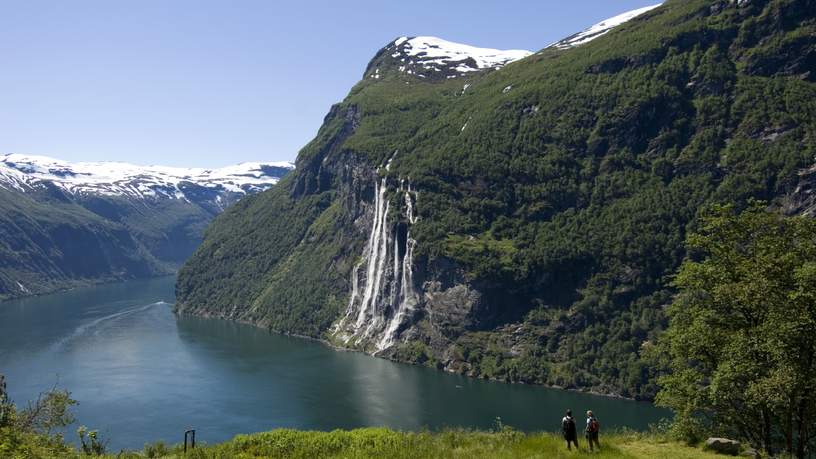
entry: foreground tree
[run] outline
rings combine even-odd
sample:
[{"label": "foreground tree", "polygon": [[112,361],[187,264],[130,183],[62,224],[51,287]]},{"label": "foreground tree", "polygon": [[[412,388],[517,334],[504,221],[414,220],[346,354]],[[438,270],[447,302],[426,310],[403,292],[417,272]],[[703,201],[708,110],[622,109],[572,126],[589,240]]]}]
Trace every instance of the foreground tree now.
[{"label": "foreground tree", "polygon": [[784,450],[801,458],[808,454],[816,425],[816,266],[816,221],[802,217],[789,218],[766,211],[759,203],[738,214],[732,206],[713,207],[702,219],[699,231],[688,237],[689,258],[683,263],[675,280],[679,293],[669,310],[670,326],[661,339],[659,348],[670,372],[658,380],[662,388],[657,397],[658,404],[671,408],[676,412],[675,426],[689,436],[705,433],[739,437],[769,452]]},{"label": "foreground tree", "polygon": [[29,402],[25,408],[19,409],[9,400],[3,377],[0,374],[0,458],[37,458],[41,457],[68,458],[78,457],[73,447],[65,442],[61,431],[75,420],[69,409],[78,402],[72,399],[69,392],[55,387],[48,391],[41,393],[35,401]]}]

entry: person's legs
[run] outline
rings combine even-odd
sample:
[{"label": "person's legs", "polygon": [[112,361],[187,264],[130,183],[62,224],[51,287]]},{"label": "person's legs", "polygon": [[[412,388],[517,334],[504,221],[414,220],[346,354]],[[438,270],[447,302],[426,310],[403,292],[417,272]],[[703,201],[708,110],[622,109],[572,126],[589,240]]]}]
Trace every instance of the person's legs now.
[{"label": "person's legs", "polygon": [[571,446],[574,442],[576,449],[579,449],[578,443],[576,438],[570,438],[572,439],[567,439],[567,442],[568,450],[571,450]]},{"label": "person's legs", "polygon": [[590,446],[590,451],[594,451],[596,448],[599,452],[600,451],[600,447],[597,434],[595,435],[589,434],[588,439]]}]

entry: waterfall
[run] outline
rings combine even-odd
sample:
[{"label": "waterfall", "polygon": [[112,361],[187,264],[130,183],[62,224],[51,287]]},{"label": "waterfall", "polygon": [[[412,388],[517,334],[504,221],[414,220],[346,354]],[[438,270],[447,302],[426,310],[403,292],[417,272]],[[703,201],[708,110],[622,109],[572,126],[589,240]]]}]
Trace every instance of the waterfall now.
[{"label": "waterfall", "polygon": [[414,205],[416,193],[411,190],[410,184],[402,180],[397,191],[401,194],[400,219],[396,224],[388,222],[390,203],[387,197],[387,178],[382,178],[375,186],[373,213],[373,220],[361,261],[353,268],[351,278],[351,293],[345,316],[333,327],[333,333],[346,344],[365,347],[372,343],[377,352],[387,349],[394,344],[405,321],[416,308],[418,301],[413,285],[413,254],[417,242],[411,238],[410,226],[416,222]]},{"label": "waterfall", "polygon": [[[377,350],[383,350],[393,345],[399,329],[407,316],[415,310],[417,299],[413,287],[413,271],[412,266],[413,254],[416,243],[411,237],[410,228],[406,231],[405,248],[400,267],[398,257],[398,238],[395,238],[395,261],[394,278],[399,280],[399,292],[392,304],[396,306],[393,310],[391,319],[377,344]],[[406,190],[402,183],[400,189],[403,193],[406,220],[410,224],[415,223],[416,219],[414,215],[414,205],[409,184]]]},{"label": "waterfall", "polygon": [[375,187],[375,215],[372,230],[369,239],[367,255],[368,267],[363,299],[359,309],[355,326],[358,330],[367,320],[371,323],[380,293],[380,284],[383,277],[383,266],[385,261],[388,241],[387,220],[387,215],[389,208],[389,204],[385,198],[386,189],[386,180],[384,177],[381,184]]}]

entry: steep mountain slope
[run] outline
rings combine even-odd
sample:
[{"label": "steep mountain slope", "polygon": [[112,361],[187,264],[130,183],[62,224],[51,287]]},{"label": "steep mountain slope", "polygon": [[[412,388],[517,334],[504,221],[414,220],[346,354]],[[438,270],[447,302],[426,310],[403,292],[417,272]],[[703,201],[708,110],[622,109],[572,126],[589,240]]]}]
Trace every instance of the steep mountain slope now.
[{"label": "steep mountain slope", "polygon": [[248,163],[215,170],[138,166],[121,163],[71,163],[39,156],[1,155],[0,160],[0,293],[0,299],[50,291],[87,283],[153,275],[172,272],[193,252],[200,242],[205,226],[222,210],[245,195],[268,189],[293,167],[287,163]]},{"label": "steep mountain slope", "polygon": [[452,74],[462,61],[452,57],[443,70],[405,71],[411,60],[401,38],[381,49],[345,100],[331,108],[316,138],[299,153],[296,170],[270,191],[243,200],[214,221],[202,245],[179,273],[177,311],[248,321],[278,331],[325,338],[341,346],[475,376],[596,390],[625,396],[650,398],[655,392],[641,353],[664,325],[663,309],[673,295],[669,279],[685,255],[683,241],[699,210],[710,203],[765,199],[792,213],[812,209],[813,167],[816,150],[816,3],[812,0],[671,0],[608,31],[567,47],[552,46],[514,62]]}]

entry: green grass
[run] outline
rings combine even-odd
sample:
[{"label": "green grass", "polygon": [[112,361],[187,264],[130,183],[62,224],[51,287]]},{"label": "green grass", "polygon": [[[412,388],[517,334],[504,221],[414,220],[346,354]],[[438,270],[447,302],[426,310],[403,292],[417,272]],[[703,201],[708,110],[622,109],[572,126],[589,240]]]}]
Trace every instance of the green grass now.
[{"label": "green grass", "polygon": [[698,448],[663,440],[651,435],[632,433],[617,433],[601,436],[601,452],[589,453],[582,442],[580,451],[568,451],[559,435],[551,433],[523,433],[511,430],[499,432],[487,432],[460,430],[448,430],[440,432],[399,432],[384,428],[365,428],[348,431],[338,430],[330,432],[303,431],[283,429],[247,435],[239,435],[230,441],[210,446],[202,446],[184,455],[181,446],[148,445],[143,452],[122,454],[117,457],[212,458],[438,458],[577,458],[582,457],[605,458],[654,458],[667,457],[685,459],[717,457]]}]

